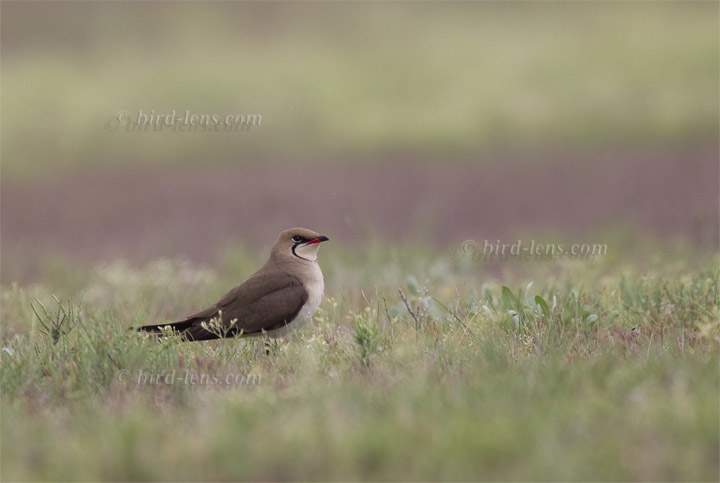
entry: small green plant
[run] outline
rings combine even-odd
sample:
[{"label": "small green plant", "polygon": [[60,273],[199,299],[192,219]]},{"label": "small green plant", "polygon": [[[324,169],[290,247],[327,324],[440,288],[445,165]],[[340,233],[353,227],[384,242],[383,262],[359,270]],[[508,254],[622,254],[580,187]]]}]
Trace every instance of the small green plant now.
[{"label": "small green plant", "polygon": [[364,368],[370,367],[372,355],[377,353],[380,337],[377,325],[367,322],[362,316],[357,315],[352,326],[354,334],[354,340],[357,346],[359,358],[360,362]]},{"label": "small green plant", "polygon": [[64,336],[68,334],[77,324],[82,310],[82,303],[80,302],[76,308],[71,299],[68,299],[67,306],[63,305],[60,299],[53,295],[53,298],[57,305],[57,309],[54,315],[50,313],[42,302],[38,299],[34,300],[42,311],[42,316],[38,311],[34,303],[30,305],[40,324],[39,331],[51,339],[54,346]]},{"label": "small green plant", "polygon": [[[222,311],[220,311],[217,317],[213,317],[209,322],[202,322],[201,327],[205,330],[211,333],[221,339],[223,339],[235,333],[234,327],[237,322],[237,319],[232,319],[228,325],[225,325],[222,321]],[[239,335],[243,334],[241,330]]]}]

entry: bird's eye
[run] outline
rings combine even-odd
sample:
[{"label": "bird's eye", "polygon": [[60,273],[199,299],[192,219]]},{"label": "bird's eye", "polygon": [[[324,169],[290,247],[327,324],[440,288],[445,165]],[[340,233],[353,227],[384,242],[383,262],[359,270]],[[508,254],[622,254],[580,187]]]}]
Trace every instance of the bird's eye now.
[{"label": "bird's eye", "polygon": [[293,236],[292,239],[293,242],[298,243],[302,242],[304,240],[301,236],[297,235],[295,236]]}]

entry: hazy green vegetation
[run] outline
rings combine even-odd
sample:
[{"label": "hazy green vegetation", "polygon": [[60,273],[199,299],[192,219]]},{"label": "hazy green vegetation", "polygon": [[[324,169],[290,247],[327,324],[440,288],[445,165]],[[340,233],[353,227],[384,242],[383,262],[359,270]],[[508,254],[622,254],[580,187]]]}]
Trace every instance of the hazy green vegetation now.
[{"label": "hazy green vegetation", "polygon": [[[675,263],[656,263],[670,256],[631,263],[611,257],[593,261],[501,263],[502,275],[494,278],[476,261],[411,247],[402,250],[372,246],[350,252],[328,245],[321,262],[326,275],[327,296],[311,325],[266,356],[260,342],[235,340],[195,344],[149,339],[127,331],[128,326],[179,316],[208,302],[258,265],[259,260],[242,249],[229,254],[221,272],[177,261],[161,260],[137,270],[117,261],[83,273],[56,274],[53,283],[4,288],[2,296],[2,480],[276,480],[280,479],[629,480],[718,480],[719,324],[717,259],[679,257]],[[254,384],[186,384],[179,380],[149,382],[142,374],[171,374],[184,380],[186,372],[200,377],[255,376]],[[417,321],[403,304],[397,290],[403,289]],[[50,294],[61,292],[60,309]],[[66,322],[52,329],[59,314]]]},{"label": "hazy green vegetation", "polygon": [[[622,146],[709,143],[714,146],[717,132],[718,6],[715,2],[520,3],[314,4],[172,4],[149,4],[121,2],[112,4],[44,4],[35,8],[7,6],[3,22],[3,96],[3,170],[7,173],[30,173],[73,165],[159,161],[205,163],[217,161],[247,162],[258,160],[355,160],[407,154],[423,159],[467,157],[490,151],[580,150]],[[262,115],[262,126],[232,136],[221,133],[150,133],[107,132],[104,124],[120,110],[169,113],[174,109],[179,112]]]},{"label": "hazy green vegetation", "polygon": [[[591,480],[720,481],[720,260],[717,248],[717,153],[719,125],[718,2],[2,2],[2,69],[3,284],[0,288],[0,479],[4,481],[270,480]],[[263,263],[259,236],[290,220],[327,233],[334,240],[320,251],[327,295],[310,325],[265,353],[262,341],[237,339],[194,344],[140,336],[130,327],[182,317],[216,300]],[[485,263],[460,254],[451,245],[475,235],[494,239],[519,237],[607,243],[607,255],[591,259]],[[263,125],[235,133],[107,130],[120,110],[131,113],[260,114]],[[491,169],[444,168],[462,161],[494,164]],[[394,162],[366,176],[354,164]],[[214,163],[268,163],[267,171]],[[145,261],[185,252],[209,263],[169,258]],[[424,163],[435,171],[408,173],[407,163]]]}]

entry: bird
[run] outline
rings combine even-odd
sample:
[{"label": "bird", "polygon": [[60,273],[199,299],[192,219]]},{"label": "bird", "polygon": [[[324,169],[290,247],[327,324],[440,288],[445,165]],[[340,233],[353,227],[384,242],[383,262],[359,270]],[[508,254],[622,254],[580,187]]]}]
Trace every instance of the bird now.
[{"label": "bird", "polygon": [[185,341],[202,341],[230,337],[245,337],[262,336],[272,338],[283,337],[293,330],[301,328],[309,321],[321,303],[324,287],[323,275],[318,264],[317,252],[321,243],[330,239],[326,236],[305,228],[291,228],[280,233],[272,247],[269,259],[261,268],[244,281],[229,291],[216,303],[180,321],[163,324],[140,326],[137,331],[159,335],[166,335],[170,332],[177,332]]}]

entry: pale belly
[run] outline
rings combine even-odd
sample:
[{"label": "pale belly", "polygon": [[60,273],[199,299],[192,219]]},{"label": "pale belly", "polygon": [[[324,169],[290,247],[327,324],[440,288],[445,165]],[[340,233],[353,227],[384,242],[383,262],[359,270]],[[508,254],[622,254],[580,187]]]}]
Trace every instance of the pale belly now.
[{"label": "pale belly", "polygon": [[315,269],[313,275],[310,280],[306,282],[305,287],[308,292],[308,299],[295,318],[290,323],[283,327],[275,330],[264,333],[264,335],[274,338],[278,338],[286,335],[291,331],[299,329],[306,325],[311,319],[313,315],[319,306],[322,300],[324,285],[322,273],[318,265],[314,264]]}]

